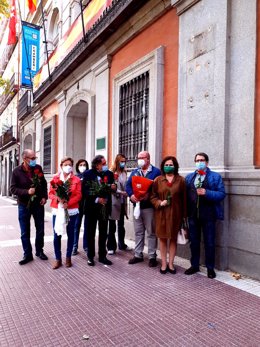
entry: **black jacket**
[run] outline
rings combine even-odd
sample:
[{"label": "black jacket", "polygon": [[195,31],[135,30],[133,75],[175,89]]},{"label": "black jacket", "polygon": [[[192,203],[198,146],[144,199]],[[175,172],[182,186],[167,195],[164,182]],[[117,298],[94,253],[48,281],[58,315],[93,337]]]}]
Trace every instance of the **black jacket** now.
[{"label": "black jacket", "polygon": [[98,175],[103,181],[105,176],[106,178],[107,184],[110,185],[114,183],[114,176],[112,172],[108,170],[104,172],[99,173],[98,171],[94,169],[89,169],[91,170],[88,170],[83,173],[82,190],[82,197],[84,200],[84,213],[89,214],[93,213],[96,209],[101,207],[101,205],[100,204],[95,202],[98,197],[104,197],[108,200],[106,205],[108,214],[110,214],[111,210],[111,193],[107,194],[107,196],[101,196],[95,195],[90,193],[92,182],[98,182]]},{"label": "black jacket", "polygon": [[30,194],[29,196],[28,191],[33,185],[33,178],[38,171],[39,175],[39,185],[37,185],[35,195],[36,193],[36,197],[33,203],[39,203],[42,198],[48,199],[47,182],[43,174],[42,166],[36,165],[35,167],[31,168],[27,172],[24,168],[23,164],[22,164],[14,169],[12,174],[10,190],[12,194],[17,196],[18,204],[22,204],[27,205],[30,199]]}]

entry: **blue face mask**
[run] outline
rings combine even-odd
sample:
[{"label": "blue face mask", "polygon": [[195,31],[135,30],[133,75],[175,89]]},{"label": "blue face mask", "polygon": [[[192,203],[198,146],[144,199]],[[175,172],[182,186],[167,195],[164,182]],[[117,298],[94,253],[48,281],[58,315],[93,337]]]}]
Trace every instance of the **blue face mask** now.
[{"label": "blue face mask", "polygon": [[120,162],[119,165],[119,167],[123,169],[124,168],[125,168],[126,163],[124,162]]},{"label": "blue face mask", "polygon": [[206,168],[206,162],[196,162],[196,168],[199,170],[205,170]]},{"label": "blue face mask", "polygon": [[30,168],[31,167],[35,167],[36,165],[36,160],[32,160],[32,158],[29,163]]},{"label": "blue face mask", "polygon": [[107,165],[103,165],[102,168],[102,170],[103,172],[108,171],[108,166]]}]

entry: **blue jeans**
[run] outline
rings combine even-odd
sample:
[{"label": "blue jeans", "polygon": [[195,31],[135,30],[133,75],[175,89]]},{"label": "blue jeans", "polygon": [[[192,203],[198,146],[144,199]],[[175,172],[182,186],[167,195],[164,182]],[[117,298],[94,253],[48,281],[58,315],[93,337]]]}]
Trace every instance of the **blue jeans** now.
[{"label": "blue jeans", "polygon": [[[66,257],[69,258],[71,257],[73,247],[74,237],[74,230],[75,224],[78,214],[71,216],[68,224],[66,228],[67,235],[68,239],[67,240],[67,244]],[[55,256],[56,260],[61,260],[61,240],[62,236],[60,235],[58,236],[54,231],[54,242],[53,240]],[[56,217],[57,216],[53,215],[53,231],[54,229],[54,228]]]},{"label": "blue jeans", "polygon": [[32,255],[32,248],[30,240],[30,221],[32,215],[34,220],[36,230],[35,247],[36,253],[38,254],[43,251],[44,243],[44,206],[37,204],[32,204],[29,210],[26,205],[18,204],[18,216],[21,232],[21,239],[24,252],[24,256],[27,257]]},{"label": "blue jeans", "polygon": [[203,234],[204,243],[205,251],[205,264],[208,269],[214,269],[215,265],[215,220],[206,220],[194,218],[189,218],[189,236],[190,240],[191,258],[191,264],[193,267],[198,268],[200,263],[200,253],[201,231]]},{"label": "blue jeans", "polygon": [[[74,230],[74,240],[73,249],[78,249],[78,243],[80,231],[81,226],[83,217],[83,212],[80,212],[77,216],[77,217]],[[87,239],[87,218],[85,214],[84,221],[84,225],[83,242],[83,249],[86,250],[87,250],[88,246]]]}]

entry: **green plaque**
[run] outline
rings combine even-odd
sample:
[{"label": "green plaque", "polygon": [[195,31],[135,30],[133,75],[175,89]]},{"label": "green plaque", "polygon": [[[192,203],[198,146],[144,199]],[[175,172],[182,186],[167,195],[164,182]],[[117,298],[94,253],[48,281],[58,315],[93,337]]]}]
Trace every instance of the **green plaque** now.
[{"label": "green plaque", "polygon": [[96,150],[102,150],[106,148],[106,138],[104,137],[102,138],[100,138],[96,139]]}]

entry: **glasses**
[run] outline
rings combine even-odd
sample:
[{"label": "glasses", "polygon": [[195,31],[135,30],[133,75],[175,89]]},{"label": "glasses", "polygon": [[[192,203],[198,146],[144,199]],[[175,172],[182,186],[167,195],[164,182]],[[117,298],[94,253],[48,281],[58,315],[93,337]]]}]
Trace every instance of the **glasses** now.
[{"label": "glasses", "polygon": [[148,157],[139,157],[136,159],[146,159]]},{"label": "glasses", "polygon": [[171,167],[175,166],[172,164],[164,164],[164,166]]},{"label": "glasses", "polygon": [[205,162],[207,160],[203,159],[199,159],[195,160],[195,162]]},{"label": "glasses", "polygon": [[26,157],[31,160],[36,160],[38,158],[36,157]]}]

